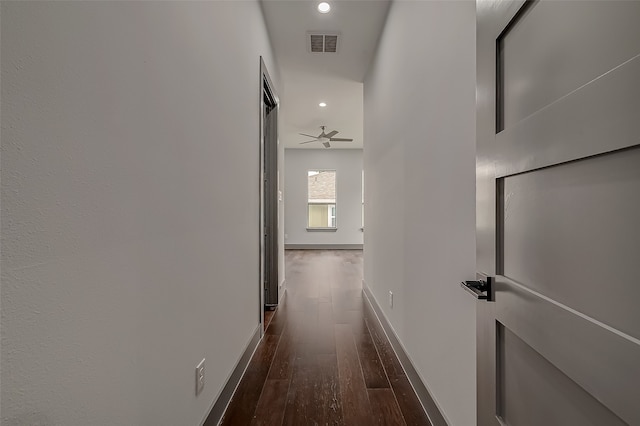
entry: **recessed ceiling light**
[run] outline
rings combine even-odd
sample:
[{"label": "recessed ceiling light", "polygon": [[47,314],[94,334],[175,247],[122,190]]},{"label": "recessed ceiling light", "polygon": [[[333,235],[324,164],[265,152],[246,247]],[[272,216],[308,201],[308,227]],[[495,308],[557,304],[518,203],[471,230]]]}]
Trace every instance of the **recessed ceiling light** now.
[{"label": "recessed ceiling light", "polygon": [[318,4],[318,11],[321,13],[327,13],[330,11],[331,7],[328,2],[322,2]]},{"label": "recessed ceiling light", "polygon": [[320,102],[319,105],[321,107],[325,107],[328,105],[324,102]]}]

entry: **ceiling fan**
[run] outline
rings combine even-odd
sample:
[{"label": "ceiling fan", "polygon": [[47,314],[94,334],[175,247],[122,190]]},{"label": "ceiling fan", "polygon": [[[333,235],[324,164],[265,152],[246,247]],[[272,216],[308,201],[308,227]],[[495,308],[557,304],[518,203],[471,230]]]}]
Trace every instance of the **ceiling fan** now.
[{"label": "ceiling fan", "polygon": [[336,138],[332,137],[339,133],[339,132],[335,130],[325,134],[325,126],[320,126],[322,132],[317,136],[307,134],[299,133],[301,135],[313,138],[313,140],[302,142],[299,144],[305,144],[315,142],[321,142],[325,148],[331,147],[330,142],[352,142],[354,139],[344,138]]}]

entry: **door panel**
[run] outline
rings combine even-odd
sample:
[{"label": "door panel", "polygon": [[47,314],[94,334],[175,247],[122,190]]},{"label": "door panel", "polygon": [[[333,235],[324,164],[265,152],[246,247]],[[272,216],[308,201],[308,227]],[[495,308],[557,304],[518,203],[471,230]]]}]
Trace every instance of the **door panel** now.
[{"label": "door panel", "polygon": [[632,58],[640,52],[640,40],[637,36],[638,17],[640,13],[640,2],[636,1],[585,1],[577,7],[574,1],[544,1],[544,5],[535,5],[501,38],[504,86],[504,127],[509,127]]},{"label": "door panel", "polygon": [[493,136],[497,176],[503,176],[560,163],[636,145],[640,138],[640,57],[636,57],[587,85],[551,104],[525,119]]},{"label": "door panel", "polygon": [[[510,330],[497,322],[498,353],[501,360],[498,378],[501,390],[498,413],[507,424],[526,426],[552,425],[609,426],[625,425],[625,423],[610,410],[563,373]],[[549,410],[545,408],[554,405],[562,408],[558,410]]]},{"label": "door panel", "polygon": [[504,259],[501,274],[556,301],[634,337],[640,339],[640,293],[635,286],[628,285],[640,278],[640,162],[639,147],[504,178],[503,214],[503,229]]},{"label": "door panel", "polygon": [[478,272],[493,276],[493,302],[479,301],[477,319],[478,425],[640,425],[640,308],[637,282],[640,275],[640,39],[640,1],[547,1],[525,2],[498,0],[477,0],[477,236]]},{"label": "door panel", "polygon": [[[637,364],[640,357],[640,341],[620,333],[613,329],[506,278],[500,276],[496,277],[496,287],[493,319],[489,320],[494,329],[496,321],[504,325],[560,371],[597,399],[631,425],[640,424],[640,411],[637,405],[637,398],[640,387],[640,369]],[[560,404],[544,407],[546,411],[559,412],[564,409]],[[503,361],[497,353],[493,361],[499,372]],[[502,391],[497,383],[491,392],[498,396]],[[508,423],[514,425],[519,423]],[[550,426],[555,424],[544,424]]]},{"label": "door panel", "polygon": [[264,282],[265,288],[264,302],[265,306],[272,307],[278,305],[278,289],[279,285],[278,272],[278,235],[277,168],[277,103],[272,93],[269,97],[265,96],[264,127],[264,177],[263,181],[264,189],[264,221],[265,225],[264,236],[265,258]]}]

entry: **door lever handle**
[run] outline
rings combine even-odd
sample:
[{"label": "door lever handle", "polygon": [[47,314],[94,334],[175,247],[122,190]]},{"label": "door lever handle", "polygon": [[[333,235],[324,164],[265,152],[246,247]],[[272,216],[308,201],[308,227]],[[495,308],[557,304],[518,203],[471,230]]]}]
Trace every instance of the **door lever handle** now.
[{"label": "door lever handle", "polygon": [[465,281],[461,282],[461,286],[475,297],[480,300],[493,301],[492,286],[493,277],[488,277],[487,280]]}]

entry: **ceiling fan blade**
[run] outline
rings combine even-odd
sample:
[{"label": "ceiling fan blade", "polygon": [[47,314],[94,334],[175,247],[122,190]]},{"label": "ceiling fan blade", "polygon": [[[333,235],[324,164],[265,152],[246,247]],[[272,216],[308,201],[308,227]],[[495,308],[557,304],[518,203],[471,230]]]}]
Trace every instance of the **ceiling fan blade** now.
[{"label": "ceiling fan blade", "polygon": [[313,138],[318,139],[318,136],[315,136],[302,133],[299,133],[299,134],[304,136]]},{"label": "ceiling fan blade", "polygon": [[323,144],[325,147],[326,148],[330,148],[330,143],[328,142],[323,142]]},{"label": "ceiling fan blade", "polygon": [[317,142],[317,140],[312,140],[310,141],[300,142],[300,144],[305,144],[313,142]]},{"label": "ceiling fan blade", "polygon": [[352,142],[353,140],[354,139],[344,138],[330,138],[330,141],[335,142]]},{"label": "ceiling fan blade", "polygon": [[327,138],[332,138],[334,136],[338,133],[340,132],[334,130],[329,133],[323,136]]}]

